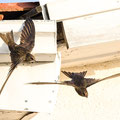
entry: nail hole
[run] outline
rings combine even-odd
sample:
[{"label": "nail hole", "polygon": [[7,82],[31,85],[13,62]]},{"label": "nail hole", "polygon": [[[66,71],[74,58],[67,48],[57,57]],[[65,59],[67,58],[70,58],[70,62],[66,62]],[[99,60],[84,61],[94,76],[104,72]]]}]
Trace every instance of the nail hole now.
[{"label": "nail hole", "polygon": [[23,109],[26,110],[28,110],[28,108]]},{"label": "nail hole", "polygon": [[47,102],[52,103],[52,101],[50,100]]},{"label": "nail hole", "polygon": [[29,100],[25,100],[26,104],[28,101]]}]

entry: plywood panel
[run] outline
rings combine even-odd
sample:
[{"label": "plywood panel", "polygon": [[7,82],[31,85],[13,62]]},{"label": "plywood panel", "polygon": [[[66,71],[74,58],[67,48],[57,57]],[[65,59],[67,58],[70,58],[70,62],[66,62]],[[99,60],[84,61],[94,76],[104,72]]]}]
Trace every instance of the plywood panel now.
[{"label": "plywood panel", "polygon": [[[35,56],[36,57],[36,61],[54,61],[57,51],[56,44],[56,22],[54,21],[48,21],[38,20],[34,20],[36,32],[35,41],[35,46],[32,52]],[[17,43],[19,44],[20,40],[19,38],[20,38],[21,31],[23,27],[24,20],[3,20],[5,21],[0,21],[0,25],[1,27],[0,31],[1,33],[10,32],[12,29],[14,33],[14,38]],[[10,58],[8,52],[9,54],[9,50],[7,46],[0,37],[0,62],[10,62]]]},{"label": "plywood panel", "polygon": [[120,40],[120,14],[119,16],[120,10],[115,10],[117,11],[113,11],[99,14],[93,15],[87,17],[83,17],[67,20],[63,21],[64,32],[69,49],[70,48],[72,48],[82,46],[94,44],[99,43],[112,41],[116,40]]},{"label": "plywood panel", "polygon": [[119,8],[120,8],[120,1],[118,0],[57,0],[54,2],[48,3],[47,6],[49,15],[51,20],[62,20],[71,18],[85,15],[90,14],[92,14],[98,12],[102,12],[108,10]]},{"label": "plywood panel", "polygon": [[[26,84],[30,82],[47,81],[51,81],[53,82],[58,80],[59,79],[61,60],[60,54],[58,54],[54,62],[45,62],[32,65],[22,65],[17,68],[12,75],[9,80],[1,95],[0,96],[0,109],[15,110],[26,111],[45,112],[49,113],[52,112],[55,102],[56,104],[56,99],[58,88],[58,86],[56,85],[50,85],[52,86],[46,85],[43,86],[31,85]],[[9,66],[0,66],[0,77],[1,75],[0,84],[0,88],[1,88],[4,81],[9,68]],[[3,70],[4,72],[4,73],[2,72]]]}]

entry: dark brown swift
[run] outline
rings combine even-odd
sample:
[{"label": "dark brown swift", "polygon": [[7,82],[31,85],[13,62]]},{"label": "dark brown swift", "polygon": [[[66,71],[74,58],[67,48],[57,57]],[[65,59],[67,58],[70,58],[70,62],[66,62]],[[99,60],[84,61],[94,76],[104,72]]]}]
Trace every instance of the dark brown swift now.
[{"label": "dark brown swift", "polygon": [[53,84],[66,85],[74,87],[76,92],[81,96],[86,97],[88,97],[88,93],[87,88],[88,87],[92,85],[101,81],[109,79],[120,76],[120,73],[109,76],[102,79],[85,78],[85,76],[87,72],[88,71],[82,71],[84,72],[77,73],[62,71],[66,76],[72,79],[71,81],[67,81],[55,82],[39,82],[27,83],[29,84],[42,85],[49,84]]},{"label": "dark brown swift", "polygon": [[27,18],[24,24],[24,25],[21,35],[20,40],[20,44],[18,45],[14,42],[13,31],[9,32],[5,34],[0,33],[0,36],[6,44],[7,44],[10,51],[11,62],[12,62],[11,66],[8,73],[7,77],[0,91],[0,95],[9,78],[13,71],[17,66],[20,63],[24,61],[28,61],[35,60],[34,56],[31,53],[32,50],[34,46],[35,36],[35,27],[33,22],[32,19],[28,18]]}]

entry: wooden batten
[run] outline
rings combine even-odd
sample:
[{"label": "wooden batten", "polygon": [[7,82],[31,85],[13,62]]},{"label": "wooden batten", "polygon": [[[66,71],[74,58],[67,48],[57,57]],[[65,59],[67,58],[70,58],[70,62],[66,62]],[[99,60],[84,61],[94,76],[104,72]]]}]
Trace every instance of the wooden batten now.
[{"label": "wooden batten", "polygon": [[[56,22],[54,21],[35,20],[34,19],[36,33],[35,40],[35,47],[33,49],[32,54],[35,55],[36,61],[54,61],[56,56],[57,51],[56,42]],[[1,27],[0,32],[3,33],[10,32],[12,29],[14,33],[14,38],[17,43],[21,42],[20,41],[20,37],[23,26],[24,20],[3,20],[5,21],[0,21],[0,25]],[[0,62],[10,62],[9,51],[8,47],[7,46],[0,37]]]},{"label": "wooden batten", "polygon": [[[95,44],[99,44],[100,43],[120,40],[120,14],[119,16],[120,10],[116,10],[116,11],[107,12],[99,14],[92,15],[84,17],[81,17],[73,19],[63,21],[63,25],[65,37],[66,40],[69,48],[72,48],[82,46]],[[87,50],[87,47],[86,48]]]},{"label": "wooden batten", "polygon": [[84,16],[90,14],[95,14],[95,13],[108,11],[114,9],[118,9],[120,8],[120,4],[119,0],[56,0],[53,2],[51,2],[47,4],[48,11],[50,19],[52,20],[56,20],[60,21],[63,20],[77,17],[82,16]]}]

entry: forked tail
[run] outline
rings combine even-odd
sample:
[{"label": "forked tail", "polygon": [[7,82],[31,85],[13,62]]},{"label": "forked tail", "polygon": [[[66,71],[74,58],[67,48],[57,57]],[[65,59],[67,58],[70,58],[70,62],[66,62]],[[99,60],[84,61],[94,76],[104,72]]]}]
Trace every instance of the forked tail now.
[{"label": "forked tail", "polygon": [[48,85],[46,84],[53,85],[55,84],[62,85],[74,86],[72,81],[62,81],[60,82],[38,82],[26,83],[28,84],[41,85]]},{"label": "forked tail", "polygon": [[2,88],[0,90],[0,94],[1,94],[9,78],[12,73],[18,64],[12,64],[8,74],[6,79],[3,85],[2,84]]}]

